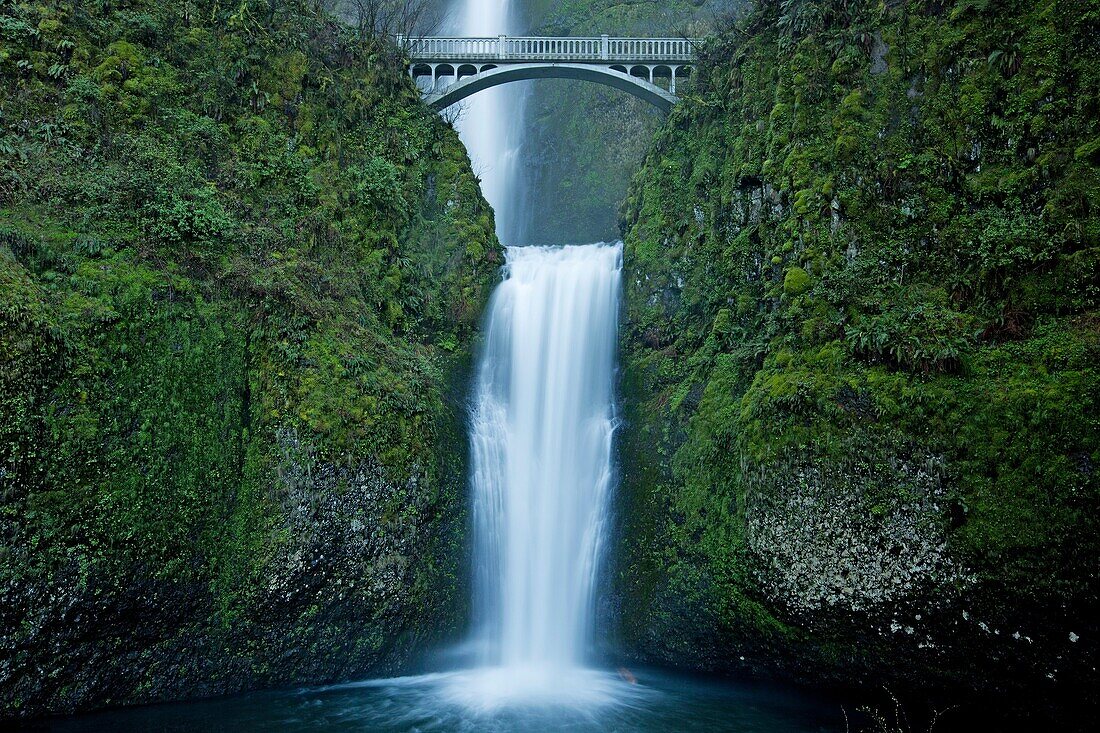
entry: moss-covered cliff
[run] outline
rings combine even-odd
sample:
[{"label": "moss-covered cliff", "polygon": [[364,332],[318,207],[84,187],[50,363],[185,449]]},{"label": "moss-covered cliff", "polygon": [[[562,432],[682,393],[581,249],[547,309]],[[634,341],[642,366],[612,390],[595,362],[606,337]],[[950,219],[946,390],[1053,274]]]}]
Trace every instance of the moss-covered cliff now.
[{"label": "moss-covered cliff", "polygon": [[405,660],[416,647],[453,631],[463,618],[462,563],[464,448],[461,405],[471,336],[499,263],[491,217],[456,135],[427,110],[385,45],[351,34],[307,0],[163,3],[134,0],[122,3],[4,2],[0,12],[0,588],[0,718],[348,677]]},{"label": "moss-covered cliff", "polygon": [[1017,704],[1096,706],[1100,552],[1100,283],[1100,2],[784,0],[758,3],[752,15],[707,46],[695,91],[664,126],[622,209],[625,249],[623,529],[619,582],[623,640],[635,656],[701,668],[776,670],[810,679],[1016,693]]}]

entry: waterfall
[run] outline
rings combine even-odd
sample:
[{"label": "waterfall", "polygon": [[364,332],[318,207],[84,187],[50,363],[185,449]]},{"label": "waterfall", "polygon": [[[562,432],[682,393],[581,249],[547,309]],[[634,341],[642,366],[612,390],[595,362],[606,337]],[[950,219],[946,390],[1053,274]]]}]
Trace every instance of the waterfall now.
[{"label": "waterfall", "polygon": [[600,244],[557,248],[513,247],[507,250],[506,276],[491,300],[484,350],[479,370],[471,432],[477,570],[476,609],[480,617],[486,663],[510,667],[563,669],[581,664],[591,631],[592,599],[611,475],[611,443],[614,426],[613,381],[622,245]]},{"label": "waterfall", "polygon": [[[482,193],[495,211],[497,236],[506,244],[522,243],[526,219],[523,215],[522,198],[523,183],[519,175],[519,160],[523,131],[526,85],[509,84],[480,92],[464,104],[456,126],[470,154],[474,169],[481,179]],[[458,0],[449,23],[450,31],[461,36],[496,36],[502,34],[515,34],[518,30],[518,15],[511,0]]]},{"label": "waterfall", "polygon": [[[482,673],[464,682],[457,694],[476,707],[507,699],[553,696],[577,702],[606,697],[607,679],[582,667],[592,632],[593,598],[612,474],[611,444],[614,427],[613,377],[622,250],[620,243],[550,248],[508,246],[504,278],[490,302],[471,415],[471,482],[475,544],[474,620]],[[481,176],[484,194],[496,212],[498,236],[507,244],[517,244],[529,215],[520,207],[518,153],[522,137],[524,91],[511,84],[474,95],[459,121],[459,131]],[[461,35],[494,35],[515,31],[514,9],[508,0],[460,0],[450,26]]]}]

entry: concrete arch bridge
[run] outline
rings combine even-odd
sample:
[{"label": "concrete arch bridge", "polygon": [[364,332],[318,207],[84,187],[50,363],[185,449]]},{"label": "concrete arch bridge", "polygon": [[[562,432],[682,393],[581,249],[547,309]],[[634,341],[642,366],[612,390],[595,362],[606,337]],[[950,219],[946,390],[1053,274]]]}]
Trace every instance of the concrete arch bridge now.
[{"label": "concrete arch bridge", "polygon": [[677,85],[690,77],[696,60],[696,39],[672,38],[620,38],[604,35],[597,37],[398,37],[398,43],[408,51],[410,75],[415,79],[429,78],[429,84],[423,85],[425,100],[434,109],[441,110],[477,92],[502,84],[526,79],[559,78],[583,80],[612,86],[649,102],[667,112],[677,103]]}]

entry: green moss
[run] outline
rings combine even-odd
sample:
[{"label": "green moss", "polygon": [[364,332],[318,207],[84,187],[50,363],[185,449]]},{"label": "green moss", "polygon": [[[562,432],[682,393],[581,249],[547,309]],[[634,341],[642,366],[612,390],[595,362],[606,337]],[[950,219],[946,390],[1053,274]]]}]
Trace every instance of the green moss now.
[{"label": "green moss", "polygon": [[[1097,428],[1098,290],[1082,269],[1095,260],[1100,173],[1088,146],[1097,133],[1097,51],[1092,41],[1092,16],[1048,2],[1010,9],[994,4],[921,2],[889,6],[816,1],[794,4],[764,3],[706,47],[693,91],[661,130],[621,209],[625,246],[623,366],[628,425],[623,439],[624,493],[631,498],[626,536],[642,530],[650,543],[630,544],[622,586],[634,609],[623,631],[639,653],[680,664],[737,668],[748,650],[768,650],[769,665],[803,676],[855,679],[864,674],[930,685],[951,682],[984,689],[1041,685],[1043,664],[1060,665],[1062,625],[1089,627],[1100,602],[1082,567],[1097,562],[1096,520],[1100,513]],[[818,476],[835,507],[856,497],[867,517],[851,518],[864,536],[909,512],[920,491],[911,476],[934,477],[940,496],[919,515],[941,535],[957,576],[913,586],[904,599],[853,611],[841,598],[812,612],[775,590],[770,549],[752,538],[780,507],[797,506],[806,475]],[[997,639],[997,663],[976,674],[969,660],[988,651],[986,633],[946,620],[921,629],[944,653],[917,644],[925,637],[876,632],[917,607],[927,619],[953,604],[1007,625],[1030,626],[1049,638],[1031,650]],[[1096,679],[1086,652],[1074,656],[1064,689],[1081,692]],[[697,164],[717,180],[700,188],[688,173]],[[843,564],[839,558],[817,557],[819,578]],[[693,589],[690,604],[670,601],[685,588]],[[644,451],[654,456],[639,470],[633,463]]]},{"label": "green moss", "polygon": [[783,282],[783,289],[784,293],[790,296],[798,296],[809,290],[812,285],[812,280],[809,274],[803,269],[799,267],[792,267],[787,270]]},{"label": "green moss", "polygon": [[[179,696],[362,673],[461,623],[461,502],[462,402],[451,386],[466,379],[474,330],[501,261],[491,216],[456,133],[425,107],[387,43],[358,35],[306,2],[178,5],[133,1],[122,6],[5,4],[0,10],[0,358],[0,579],[5,635],[0,654],[10,679],[0,696],[0,717]],[[320,555],[352,554],[323,574],[311,574],[309,607],[285,583]],[[83,603],[98,609],[62,624],[65,610]],[[385,546],[375,557],[355,544],[369,535]],[[377,574],[400,586],[367,592]],[[55,680],[37,673],[42,668],[67,670]],[[139,629],[118,622],[118,614],[132,614]],[[378,524],[338,534],[356,521]]]}]

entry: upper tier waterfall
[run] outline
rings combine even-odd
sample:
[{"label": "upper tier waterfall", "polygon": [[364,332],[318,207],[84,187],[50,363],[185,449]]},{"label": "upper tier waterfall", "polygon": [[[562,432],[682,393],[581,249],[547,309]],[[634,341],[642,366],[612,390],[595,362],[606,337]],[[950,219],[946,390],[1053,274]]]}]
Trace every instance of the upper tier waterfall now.
[{"label": "upper tier waterfall", "polygon": [[[520,244],[527,219],[522,208],[522,186],[519,161],[523,132],[523,114],[527,92],[523,84],[487,90],[468,100],[460,110],[456,127],[470,154],[475,172],[479,175],[484,196],[494,210],[498,237],[506,244]],[[493,36],[518,32],[518,12],[511,0],[458,0],[449,24],[449,31],[459,36]]]}]

